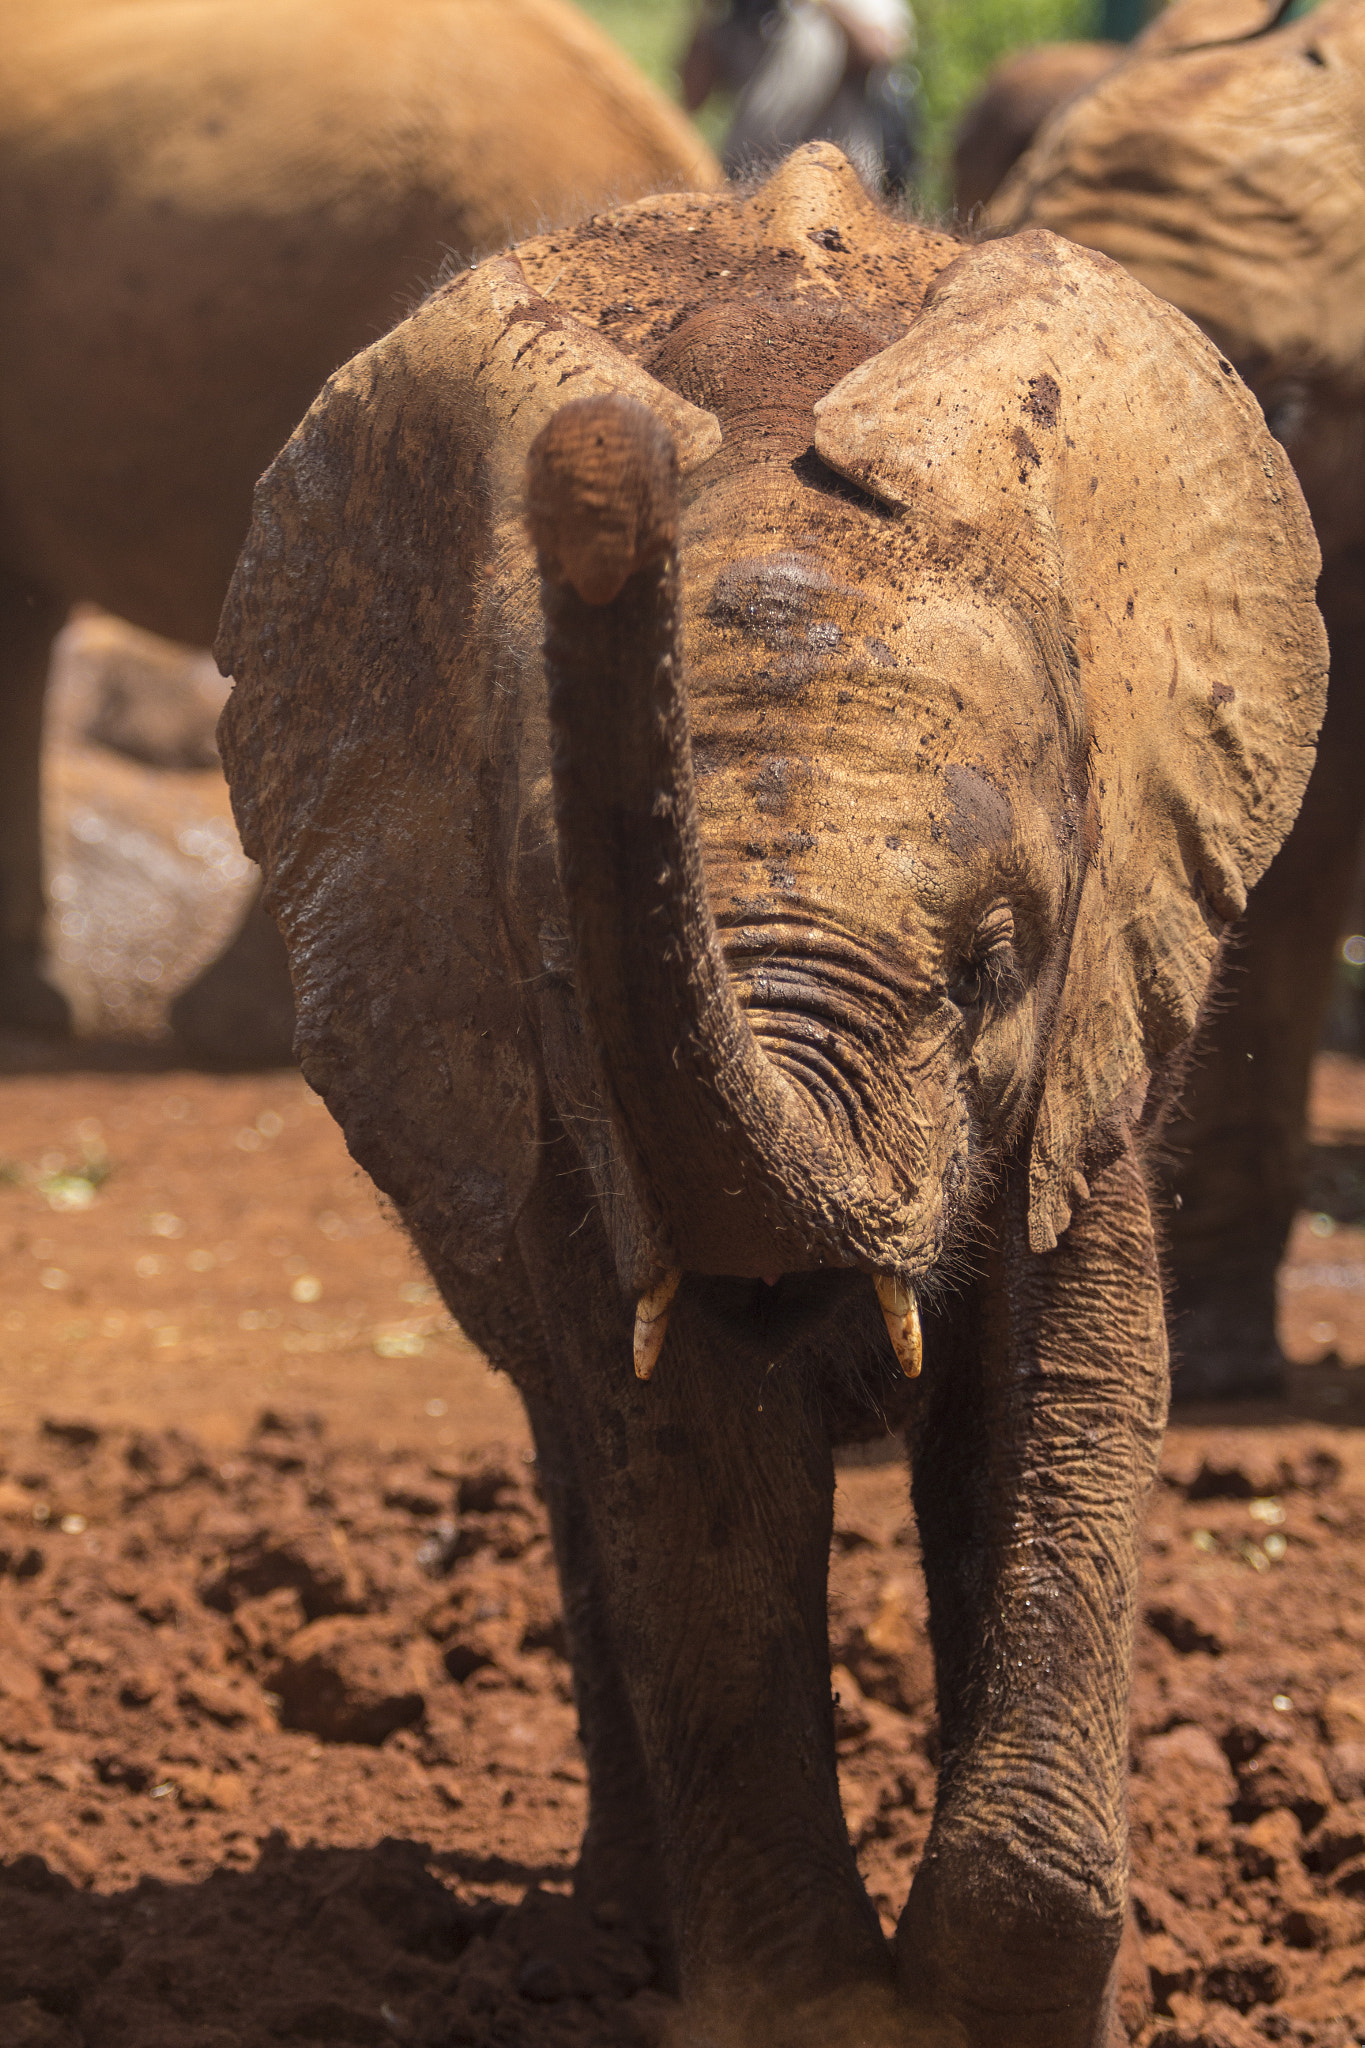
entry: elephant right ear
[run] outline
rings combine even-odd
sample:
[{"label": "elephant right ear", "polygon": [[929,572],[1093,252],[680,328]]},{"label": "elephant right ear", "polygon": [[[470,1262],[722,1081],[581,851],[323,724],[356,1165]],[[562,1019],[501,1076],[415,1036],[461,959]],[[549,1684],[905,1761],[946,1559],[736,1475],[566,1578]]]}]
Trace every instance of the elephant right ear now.
[{"label": "elephant right ear", "polygon": [[595,333],[534,295],[515,260],[484,263],[335,374],[256,491],[253,523],[225,608],[216,655],[236,680],[219,732],[242,841],[264,872],[266,901],[289,947],[303,1072],[343,1127],[351,1153],[397,1204],[427,1258],[476,1276],[499,1261],[537,1170],[540,1131],[539,1062],[522,1001],[531,964],[518,957],[503,911],[523,798],[524,726],[544,713],[521,689],[541,674],[533,562],[520,517],[526,449],[566,399],[621,391],[649,405],[671,430],[684,470],[703,460],[721,441],[716,419],[665,389]]},{"label": "elephant right ear", "polygon": [[1203,334],[1105,258],[1036,229],[970,250],[938,276],[910,333],[847,375],[815,408],[820,456],[892,507],[932,544],[956,531],[975,535],[999,597],[1029,619],[1040,642],[1067,649],[1054,678],[1085,788],[1089,825],[1073,844],[1074,938],[1046,1052],[1030,1162],[1030,1243],[1045,1250],[1067,1226],[1090,1146],[1140,1109],[1149,1076],[1192,1033],[1222,936],[1290,829],[1310,773],[1326,691],[1327,643],[1313,597],[1319,557],[1299,487],[1254,400]]}]

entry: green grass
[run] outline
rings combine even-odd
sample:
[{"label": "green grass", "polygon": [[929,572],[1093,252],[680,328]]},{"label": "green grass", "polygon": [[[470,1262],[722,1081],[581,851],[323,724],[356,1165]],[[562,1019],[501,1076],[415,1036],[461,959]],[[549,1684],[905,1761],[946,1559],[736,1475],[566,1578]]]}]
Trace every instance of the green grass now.
[{"label": "green grass", "polygon": [[[679,98],[678,65],[692,34],[699,10],[695,0],[576,0],[583,10],[611,35],[641,69],[675,101]],[[728,108],[712,100],[701,112],[696,123],[713,147],[719,146],[728,123]]]},{"label": "green grass", "polygon": [[919,50],[915,65],[920,75],[927,171],[925,197],[928,204],[943,205],[947,194],[946,174],[956,123],[994,63],[1014,49],[1039,42],[1092,38],[1099,33],[1100,9],[1096,0],[918,0]]},{"label": "green grass", "polygon": [[[946,192],[944,175],[956,122],[991,66],[1009,50],[1040,41],[1090,37],[1099,33],[1100,0],[913,0],[920,31],[916,68],[920,75],[926,175],[923,197],[928,206],[942,205]],[[578,0],[668,95],[677,97],[677,63],[696,17],[695,0]],[[724,130],[725,109],[707,108],[700,125],[713,143]]]},{"label": "green grass", "polygon": [[697,12],[692,0],[578,0],[584,11],[609,33],[646,74],[675,98],[677,93],[676,63],[689,37]]}]

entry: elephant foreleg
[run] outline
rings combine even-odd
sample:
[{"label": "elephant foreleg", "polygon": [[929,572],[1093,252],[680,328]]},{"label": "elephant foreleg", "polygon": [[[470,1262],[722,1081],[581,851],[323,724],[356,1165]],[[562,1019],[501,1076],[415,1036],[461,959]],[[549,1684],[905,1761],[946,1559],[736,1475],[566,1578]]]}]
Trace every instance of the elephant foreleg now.
[{"label": "elephant foreleg", "polygon": [[942,1727],[942,1759],[935,1823],[896,1938],[902,1981],[931,2038],[966,2048],[1103,2048],[1125,1911],[1127,1712],[1141,1513],[1156,1463],[1168,1387],[1163,1307],[1145,1188],[1135,1159],[1126,1153],[1102,1173],[1053,1253],[1034,1255],[1026,1247],[1022,1174],[1007,1182],[994,1208],[976,1309],[959,1319],[944,1346],[930,1345],[922,1409],[913,1427],[914,1496],[923,1542]]},{"label": "elephant foreleg", "polygon": [[0,570],[0,660],[5,666],[0,682],[0,906],[0,1028],[49,1033],[65,1031],[69,1020],[65,1000],[41,975],[44,909],[40,806],[41,747],[44,694],[52,639],[62,623],[65,606],[52,592]]},{"label": "elephant foreleg", "polygon": [[1338,602],[1326,576],[1320,597],[1331,634],[1332,684],[1315,767],[1293,832],[1252,895],[1233,950],[1216,1012],[1205,1026],[1181,1110],[1166,1132],[1175,1158],[1168,1189],[1178,1201],[1169,1220],[1176,1392],[1185,1397],[1215,1397],[1275,1390],[1284,1366],[1276,1336],[1276,1276],[1300,1193],[1306,1156],[1306,1112],[1311,1069],[1331,985],[1335,948],[1354,876],[1365,805],[1365,616],[1355,587]]},{"label": "elephant foreleg", "polygon": [[[468,1335],[516,1385],[531,1427],[559,1581],[580,1735],[588,1772],[589,1811],[575,1878],[575,1893],[590,1909],[614,1908],[657,1945],[667,1950],[667,1925],[655,1825],[637,1730],[611,1634],[602,1574],[568,1420],[560,1399],[554,1370],[533,1308],[534,1290],[521,1256],[513,1249],[490,1282],[445,1272],[442,1293]],[[442,1264],[435,1248],[426,1248],[434,1273]]]},{"label": "elephant foreleg", "polygon": [[533,1371],[516,1374],[535,1440],[539,1478],[548,1513],[562,1598],[565,1630],[573,1671],[575,1700],[589,1780],[589,1813],[575,1878],[575,1895],[591,1908],[618,1913],[657,1943],[667,1946],[667,1921],[653,1808],[636,1726],[610,1627],[601,1568],[572,1440],[547,1364],[542,1359]]},{"label": "elephant foreleg", "polygon": [[554,1212],[549,1199],[538,1213],[524,1212],[519,1235],[556,1362],[559,1413],[567,1422],[605,1592],[606,1619],[638,1731],[668,1887],[679,1984],[689,2014],[681,2039],[714,2048],[791,2048],[857,2041],[870,2048],[901,2042],[890,1955],[856,1871],[838,1798],[824,1595],[832,1515],[833,1467],[814,1392],[797,1371],[771,1373],[709,1326],[704,1306],[684,1284],[653,1379],[642,1385],[631,1369],[631,1305],[620,1299],[595,1216]]}]

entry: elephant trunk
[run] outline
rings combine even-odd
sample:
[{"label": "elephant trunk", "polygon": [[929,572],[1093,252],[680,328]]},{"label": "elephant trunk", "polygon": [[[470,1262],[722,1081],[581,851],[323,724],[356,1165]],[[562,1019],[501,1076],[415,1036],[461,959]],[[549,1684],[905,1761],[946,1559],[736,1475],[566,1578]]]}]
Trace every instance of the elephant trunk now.
[{"label": "elephant trunk", "polygon": [[706,892],[696,816],[687,705],[679,648],[678,475],[673,442],[647,407],[615,396],[574,402],[557,414],[531,448],[527,480],[528,519],[540,562],[561,876],[570,914],[578,988],[617,1126],[657,1238],[660,1265],[749,1277],[821,1266],[895,1267],[910,1218],[883,1165],[868,1159],[811,1095],[767,1058],[749,1027],[726,970]]}]

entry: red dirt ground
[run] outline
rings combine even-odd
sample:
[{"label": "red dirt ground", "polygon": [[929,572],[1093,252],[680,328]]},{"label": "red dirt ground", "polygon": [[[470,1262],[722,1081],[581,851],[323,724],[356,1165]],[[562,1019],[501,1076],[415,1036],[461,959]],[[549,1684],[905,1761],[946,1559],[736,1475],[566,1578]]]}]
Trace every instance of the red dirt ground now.
[{"label": "red dirt ground", "polygon": [[[141,1042],[78,1042],[56,1059],[0,1044],[0,2048],[379,2048],[650,2048],[668,2029],[653,1959],[610,1911],[588,1924],[566,1897],[585,1796],[543,1514],[519,1405],[452,1323],[320,1106],[295,1074],[216,1078],[164,1067],[165,1003],[223,941],[252,882],[232,835],[220,773],[204,765],[215,687],[199,662],[94,616],[67,629],[54,670],[47,790],[55,955],[83,1028]],[[1331,1056],[1318,1064],[1313,1173],[1283,1284],[1283,1337],[1299,1366],[1284,1404],[1176,1418],[1150,1515],[1132,1740],[1135,1915],[1124,2015],[1140,2048],[1342,2048],[1365,2040],[1365,1370],[1365,1174],[1365,1067]],[[876,1454],[842,1465],[832,1559],[831,1627],[846,1815],[870,1889],[891,1926],[929,1825],[936,1746],[922,1588],[902,1466]],[[122,690],[139,710],[155,769],[93,744]]]},{"label": "red dirt ground", "polygon": [[[0,1409],[0,2041],[12,2048],[264,2048],[271,2043],[584,2048],[659,2040],[669,2011],[648,1956],[623,1926],[585,1924],[565,1899],[584,1795],[542,1511],[518,1406],[456,1330],[300,1078],[90,1070],[14,1073],[0,1081],[5,1364]],[[1150,1517],[1133,1741],[1133,1845],[1142,1964],[1128,2001],[1132,2036],[1148,2048],[1241,2048],[1278,2041],[1333,2048],[1365,2038],[1365,1432],[1365,1377],[1329,1359],[1304,1365],[1283,1408],[1177,1422]],[[916,1551],[899,1464],[858,1462],[841,1470],[830,1598],[846,1809],[868,1882],[889,1923],[904,1895],[930,1816],[935,1736]],[[1304,1217],[1285,1291],[1286,1333],[1297,1356],[1365,1361],[1365,1232]],[[1365,1070],[1329,1058],[1319,1072],[1317,1186],[1340,1191],[1365,1128]]]}]

